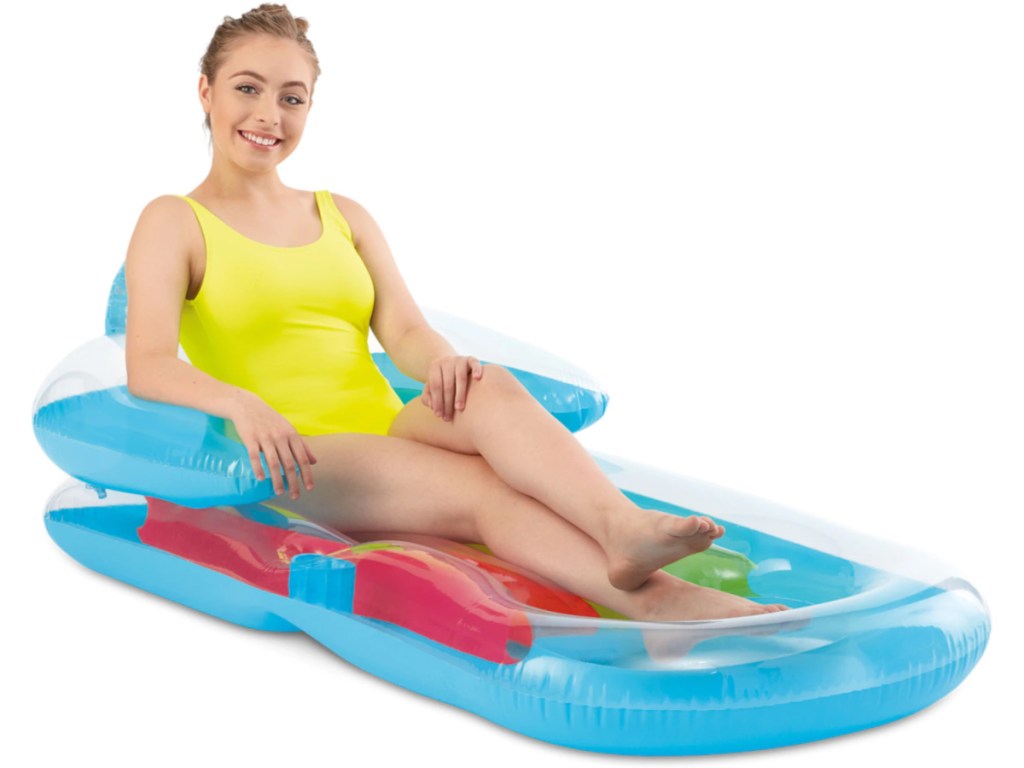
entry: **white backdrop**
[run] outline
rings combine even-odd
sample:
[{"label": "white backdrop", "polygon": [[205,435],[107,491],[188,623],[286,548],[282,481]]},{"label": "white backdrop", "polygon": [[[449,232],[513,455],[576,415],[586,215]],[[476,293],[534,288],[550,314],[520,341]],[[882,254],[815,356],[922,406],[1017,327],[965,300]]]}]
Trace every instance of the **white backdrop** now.
[{"label": "white backdrop", "polygon": [[[279,170],[285,184],[303,189],[327,188],[360,201],[377,218],[416,300],[539,345],[591,372],[612,396],[606,416],[579,438],[587,447],[729,486],[924,549],[956,564],[989,601],[996,627],[987,655],[957,691],[920,715],[846,738],[731,759],[782,765],[860,765],[898,754],[955,760],[990,756],[1007,731],[1013,699],[999,707],[993,697],[1024,683],[1012,654],[1021,629],[1011,574],[1019,572],[1022,494],[1021,233],[1024,116],[1019,93],[1021,14],[1010,2],[475,2],[359,2],[290,3],[292,13],[307,17],[322,69],[303,143]],[[46,499],[65,474],[47,460],[30,431],[31,401],[45,374],[71,349],[102,332],[106,297],[142,207],[157,195],[187,192],[206,176],[210,161],[197,92],[198,62],[217,24],[251,5],[178,0],[115,9],[76,2],[9,10],[10,38],[3,51],[8,107],[2,125],[8,196],[3,209],[8,274],[15,278],[2,309],[13,347],[4,412],[12,494],[7,545],[5,687],[15,715],[4,743],[64,762],[99,755],[109,764],[267,764],[321,759],[355,764],[378,754],[415,761],[425,749],[456,763],[543,765],[608,758],[537,742],[370,676],[305,637],[245,630],[96,574],[69,558],[47,536],[41,518]]]}]

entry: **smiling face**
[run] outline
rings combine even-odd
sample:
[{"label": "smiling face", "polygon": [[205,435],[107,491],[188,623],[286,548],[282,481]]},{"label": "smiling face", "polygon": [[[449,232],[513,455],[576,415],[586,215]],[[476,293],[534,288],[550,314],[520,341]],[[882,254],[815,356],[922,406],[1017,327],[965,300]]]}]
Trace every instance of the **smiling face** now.
[{"label": "smiling face", "polygon": [[[222,158],[251,171],[270,170],[294,151],[303,132],[307,115],[312,102],[313,66],[307,53],[295,41],[266,35],[251,35],[232,45],[218,68],[212,85],[204,74],[200,76],[199,93],[204,110],[209,113],[213,144]],[[273,141],[270,145],[257,138]]]}]

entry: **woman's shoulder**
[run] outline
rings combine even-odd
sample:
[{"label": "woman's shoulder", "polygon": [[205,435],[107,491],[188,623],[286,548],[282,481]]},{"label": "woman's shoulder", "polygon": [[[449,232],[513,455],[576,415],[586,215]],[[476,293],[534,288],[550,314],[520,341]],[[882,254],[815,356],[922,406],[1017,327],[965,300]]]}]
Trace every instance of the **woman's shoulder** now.
[{"label": "woman's shoulder", "polygon": [[334,192],[329,193],[335,205],[342,214],[347,218],[358,216],[360,211],[365,210],[358,202],[351,198]]},{"label": "woman's shoulder", "polygon": [[336,193],[328,192],[335,206],[348,228],[353,242],[357,247],[360,240],[359,233],[363,228],[362,223],[369,214],[360,203],[350,197]]},{"label": "woman's shoulder", "polygon": [[331,192],[331,197],[340,213],[346,221],[351,232],[353,241],[357,248],[361,240],[360,232],[371,240],[380,238],[380,227],[365,207],[353,198]]},{"label": "woman's shoulder", "polygon": [[190,205],[182,196],[174,194],[164,194],[154,198],[144,205],[138,219],[138,226],[167,231],[181,231],[182,227],[188,224],[189,220],[194,220],[194,216]]},{"label": "woman's shoulder", "polygon": [[164,194],[151,199],[143,208],[139,216],[133,239],[154,243],[163,243],[162,254],[178,253],[185,259],[191,273],[197,253],[202,253],[203,244],[202,233],[190,204],[182,196],[174,194]]},{"label": "woman's shoulder", "polygon": [[145,204],[139,216],[140,223],[163,229],[179,229],[188,224],[189,220],[194,220],[195,216],[191,206],[183,196],[175,194],[163,194],[152,199]]}]

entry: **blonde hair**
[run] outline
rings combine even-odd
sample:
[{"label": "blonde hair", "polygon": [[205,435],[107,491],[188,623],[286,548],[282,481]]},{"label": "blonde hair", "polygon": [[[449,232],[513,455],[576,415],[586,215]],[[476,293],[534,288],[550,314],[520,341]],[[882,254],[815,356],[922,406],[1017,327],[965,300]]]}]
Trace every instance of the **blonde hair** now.
[{"label": "blonde hair", "polygon": [[[257,34],[266,34],[295,41],[310,55],[314,73],[310,96],[321,71],[316,53],[306,35],[309,25],[307,19],[293,17],[285,5],[264,3],[236,19],[229,16],[218,26],[200,62],[200,73],[205,75],[211,85],[217,72],[233,45],[248,35]],[[212,131],[209,113],[206,113],[204,124],[208,131]]]}]

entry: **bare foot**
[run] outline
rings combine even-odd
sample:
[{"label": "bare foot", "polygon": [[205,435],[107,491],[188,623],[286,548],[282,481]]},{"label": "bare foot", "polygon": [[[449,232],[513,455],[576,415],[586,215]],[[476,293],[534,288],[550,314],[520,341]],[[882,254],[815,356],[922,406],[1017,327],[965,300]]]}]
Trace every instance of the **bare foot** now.
[{"label": "bare foot", "polygon": [[732,618],[789,610],[784,604],[763,604],[723,591],[694,584],[681,579],[675,578],[645,585],[638,590],[637,608],[629,613],[631,619],[647,621],[688,621]]},{"label": "bare foot", "polygon": [[618,589],[632,590],[644,583],[655,570],[689,555],[708,549],[712,541],[723,535],[725,529],[704,516],[683,517],[673,514],[641,508],[627,508],[610,514],[607,553],[609,563],[608,576],[610,583]]},{"label": "bare foot", "polygon": [[[679,580],[678,582],[644,585],[638,592],[653,586],[648,595],[650,599],[639,601],[640,608],[630,617],[638,620],[668,622],[709,620],[751,616],[788,611],[788,607],[782,604],[760,604],[732,594]],[[677,660],[689,653],[693,647],[708,637],[730,634],[768,634],[779,631],[780,627],[774,622],[760,627],[747,626],[732,628],[717,626],[673,626],[668,624],[663,627],[643,629],[643,641],[649,657],[655,661]]]}]

